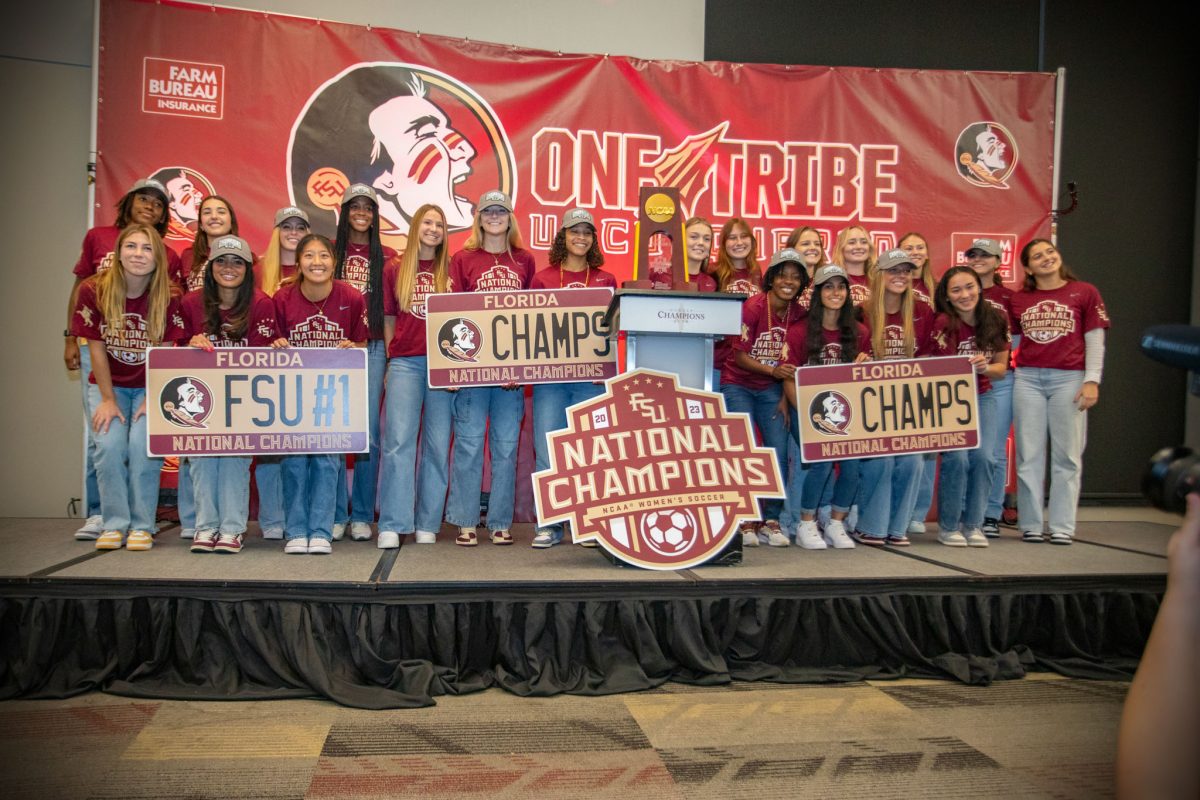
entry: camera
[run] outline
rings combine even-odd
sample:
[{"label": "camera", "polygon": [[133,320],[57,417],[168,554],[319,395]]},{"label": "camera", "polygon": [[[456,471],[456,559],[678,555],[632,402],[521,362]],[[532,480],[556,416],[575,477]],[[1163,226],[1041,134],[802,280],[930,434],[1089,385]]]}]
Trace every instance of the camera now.
[{"label": "camera", "polygon": [[[1169,512],[1184,513],[1186,506],[1186,494],[1200,490],[1200,456],[1187,446],[1164,447],[1152,456],[1142,479],[1142,493],[1153,506]],[[1190,392],[1200,397],[1200,328],[1188,325],[1161,325],[1149,328],[1143,333],[1140,346],[1144,354],[1160,362],[1190,371]]]}]

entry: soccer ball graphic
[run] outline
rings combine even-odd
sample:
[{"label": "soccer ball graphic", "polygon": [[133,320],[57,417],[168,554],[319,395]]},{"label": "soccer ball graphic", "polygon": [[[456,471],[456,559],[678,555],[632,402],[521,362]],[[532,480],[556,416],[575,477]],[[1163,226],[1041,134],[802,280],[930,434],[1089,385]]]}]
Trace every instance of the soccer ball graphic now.
[{"label": "soccer ball graphic", "polygon": [[642,517],[641,526],[642,537],[652,550],[663,555],[675,555],[688,549],[695,539],[697,528],[696,520],[692,512],[686,509],[665,509],[651,512]]}]

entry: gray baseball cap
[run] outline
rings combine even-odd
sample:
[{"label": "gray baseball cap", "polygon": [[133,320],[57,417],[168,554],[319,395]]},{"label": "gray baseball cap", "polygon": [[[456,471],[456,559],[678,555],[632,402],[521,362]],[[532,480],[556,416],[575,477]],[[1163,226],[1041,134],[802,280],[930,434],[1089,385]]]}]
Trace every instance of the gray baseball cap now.
[{"label": "gray baseball cap", "polygon": [[274,219],[274,226],[278,227],[289,219],[296,218],[301,219],[306,225],[310,225],[310,221],[306,212],[301,208],[294,206],[290,206],[279,209],[276,213]]},{"label": "gray baseball cap", "polygon": [[967,255],[973,250],[978,250],[990,256],[999,257],[1003,254],[999,242],[989,238],[978,238],[973,240],[971,245],[965,251]]},{"label": "gray baseball cap", "polygon": [[504,192],[497,190],[491,190],[482,194],[477,205],[477,210],[481,212],[486,209],[493,206],[500,206],[511,213],[513,210],[513,205],[511,199]]},{"label": "gray baseball cap", "polygon": [[844,268],[839,265],[830,263],[818,268],[814,275],[812,285],[818,287],[829,280],[835,277],[840,277],[849,284],[848,275]]},{"label": "gray baseball cap", "polygon": [[885,271],[904,264],[907,264],[915,268],[915,263],[909,253],[901,249],[893,249],[886,252],[881,256],[876,265],[876,270]]},{"label": "gray baseball cap", "polygon": [[582,223],[586,223],[595,229],[595,225],[593,215],[585,209],[581,208],[574,208],[564,214],[561,226],[562,230]]},{"label": "gray baseball cap", "polygon": [[163,184],[157,180],[144,178],[136,181],[126,194],[135,194],[141,192],[150,191],[157,192],[161,197],[164,206],[169,204],[170,200],[167,190]]},{"label": "gray baseball cap", "polygon": [[378,206],[378,198],[374,189],[366,184],[356,183],[347,187],[342,196],[341,203],[343,206],[358,197],[366,197]]},{"label": "gray baseball cap", "polygon": [[233,255],[239,257],[249,265],[253,263],[253,256],[249,244],[239,236],[220,236],[215,242],[209,254],[208,264],[211,263],[221,256],[226,255]]}]

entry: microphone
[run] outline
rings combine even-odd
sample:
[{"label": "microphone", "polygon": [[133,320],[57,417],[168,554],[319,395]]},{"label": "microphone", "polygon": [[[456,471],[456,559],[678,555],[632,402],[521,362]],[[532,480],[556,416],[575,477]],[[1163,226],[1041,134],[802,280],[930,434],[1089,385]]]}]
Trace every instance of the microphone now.
[{"label": "microphone", "polygon": [[1142,333],[1140,348],[1145,355],[1164,364],[1192,371],[1200,371],[1200,327],[1180,324],[1151,326]]}]

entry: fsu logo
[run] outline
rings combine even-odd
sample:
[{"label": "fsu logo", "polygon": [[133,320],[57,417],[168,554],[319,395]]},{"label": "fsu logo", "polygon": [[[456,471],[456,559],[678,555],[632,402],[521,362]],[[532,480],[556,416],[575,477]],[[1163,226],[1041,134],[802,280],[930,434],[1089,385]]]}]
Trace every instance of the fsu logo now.
[{"label": "fsu logo", "polygon": [[980,121],[967,126],[959,135],[956,144],[955,161],[960,177],[975,186],[987,188],[1008,189],[1007,180],[1014,170],[1018,161],[1017,143],[1009,130],[999,123],[992,121]]},{"label": "fsu logo", "polygon": [[638,566],[660,570],[682,569],[701,564],[718,554],[736,532],[739,522],[758,518],[758,499],[784,496],[779,466],[772,448],[756,447],[748,416],[726,412],[722,395],[679,387],[676,376],[643,369],[609,378],[606,394],[569,408],[568,427],[549,436],[550,467],[533,475],[539,523],[570,522],[575,542],[594,540],[616,557]]},{"label": "fsu logo", "polygon": [[169,212],[168,227],[164,240],[169,244],[177,244],[190,247],[193,242],[198,223],[200,205],[204,197],[216,193],[212,183],[201,173],[188,167],[174,166],[159,169],[150,177],[166,186],[169,198]]},{"label": "fsu logo", "polygon": [[343,190],[355,182],[372,186],[378,194],[382,242],[402,252],[413,213],[423,204],[437,204],[445,213],[449,232],[470,228],[474,211],[472,199],[488,189],[498,189],[516,199],[516,161],[505,131],[493,109],[472,88],[437,70],[416,64],[379,62],[352,65],[316,89],[295,121],[288,150],[289,185],[292,202],[307,211],[316,230],[334,231]]},{"label": "fsu logo", "polygon": [[852,406],[845,396],[836,391],[828,390],[815,395],[809,405],[808,418],[812,427],[817,433],[827,436],[847,436],[852,417]]},{"label": "fsu logo", "polygon": [[203,381],[189,376],[181,376],[168,381],[159,394],[159,408],[165,420],[176,427],[207,429],[206,421],[212,410],[212,391]]},{"label": "fsu logo", "polygon": [[483,335],[478,325],[468,318],[462,317],[449,320],[443,324],[438,333],[438,345],[440,350],[445,357],[454,361],[474,363],[478,360],[478,355],[483,346]]}]

